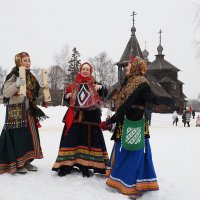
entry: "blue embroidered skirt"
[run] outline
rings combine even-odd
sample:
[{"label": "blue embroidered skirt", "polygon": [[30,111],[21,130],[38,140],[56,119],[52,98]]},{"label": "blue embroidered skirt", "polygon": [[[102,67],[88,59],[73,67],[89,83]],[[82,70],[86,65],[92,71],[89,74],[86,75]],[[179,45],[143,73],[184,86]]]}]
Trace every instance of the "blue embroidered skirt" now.
[{"label": "blue embroidered skirt", "polygon": [[158,190],[159,188],[157,182],[156,174],[154,168],[151,154],[151,150],[148,138],[145,138],[145,153],[143,149],[136,151],[128,151],[123,148],[120,141],[115,142],[112,152],[108,167],[107,174],[109,177],[106,183],[109,186],[116,189],[123,194],[128,195],[140,195],[146,191]]}]

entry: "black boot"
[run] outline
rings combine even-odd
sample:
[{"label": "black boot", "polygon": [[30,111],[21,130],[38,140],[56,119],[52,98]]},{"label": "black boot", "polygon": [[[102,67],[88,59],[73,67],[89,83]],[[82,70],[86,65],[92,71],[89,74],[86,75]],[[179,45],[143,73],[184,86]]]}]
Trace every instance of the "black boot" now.
[{"label": "black boot", "polygon": [[90,175],[89,171],[87,167],[82,167],[82,169],[81,169],[83,177],[90,177]]},{"label": "black boot", "polygon": [[58,176],[62,177],[66,175],[71,173],[71,171],[72,167],[70,166],[61,166],[60,169],[59,173],[58,171]]}]

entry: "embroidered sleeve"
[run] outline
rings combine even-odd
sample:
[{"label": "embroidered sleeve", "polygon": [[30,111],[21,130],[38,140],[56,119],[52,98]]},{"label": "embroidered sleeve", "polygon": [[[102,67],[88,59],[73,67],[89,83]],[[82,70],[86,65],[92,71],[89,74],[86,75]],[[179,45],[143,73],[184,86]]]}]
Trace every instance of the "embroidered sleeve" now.
[{"label": "embroidered sleeve", "polygon": [[66,89],[64,97],[64,99],[67,103],[68,105],[69,103],[70,98],[66,95],[69,93],[73,93],[72,92],[71,84],[69,84]]},{"label": "embroidered sleeve", "polygon": [[66,90],[65,94],[73,92],[72,91],[71,84],[69,84],[66,89]]}]

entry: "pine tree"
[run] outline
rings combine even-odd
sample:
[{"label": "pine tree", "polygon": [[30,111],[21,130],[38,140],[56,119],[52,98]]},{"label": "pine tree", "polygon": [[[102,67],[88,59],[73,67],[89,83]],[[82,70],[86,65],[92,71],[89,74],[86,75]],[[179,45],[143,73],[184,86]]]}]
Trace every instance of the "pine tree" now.
[{"label": "pine tree", "polygon": [[72,54],[70,61],[67,63],[69,63],[68,70],[68,78],[69,82],[74,82],[76,78],[76,76],[79,71],[80,65],[80,60],[81,62],[80,58],[79,60],[80,54],[77,50],[76,47],[74,49],[73,47]]}]

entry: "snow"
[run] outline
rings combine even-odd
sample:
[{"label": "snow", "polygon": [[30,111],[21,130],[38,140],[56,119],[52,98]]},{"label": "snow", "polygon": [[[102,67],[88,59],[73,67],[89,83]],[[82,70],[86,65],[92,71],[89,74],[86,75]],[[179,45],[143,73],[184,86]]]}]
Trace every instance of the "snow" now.
[{"label": "snow", "polygon": [[[42,128],[40,128],[40,134],[41,144],[44,155],[44,159],[32,161],[39,168],[39,172],[29,172],[25,175],[15,174],[4,174],[0,175],[0,200],[54,200],[58,199],[79,200],[100,200],[104,199],[115,200],[119,200],[128,199],[128,197],[117,192],[107,187],[105,183],[106,179],[104,176],[96,175],[90,178],[83,178],[81,174],[76,172],[64,177],[58,177],[56,173],[51,170],[57,155],[61,134],[63,126],[62,119],[66,111],[66,107],[59,106],[57,107],[42,108],[50,118],[42,122]],[[200,151],[199,147],[200,135],[200,128],[195,126],[195,119],[191,119],[191,127],[183,127],[180,115],[179,118],[178,126],[172,126],[172,114],[159,114],[153,113],[152,120],[152,125],[150,128],[151,137],[150,141],[154,163],[158,179],[160,191],[148,192],[137,199],[144,200],[192,200],[198,200],[200,197],[199,185],[200,175],[199,171],[200,167]],[[104,135],[109,155],[111,151],[113,143],[110,139],[112,133],[104,132]],[[5,107],[0,104],[0,132],[3,126],[5,115]],[[107,109],[103,109],[103,114],[102,119],[106,118]]]}]

